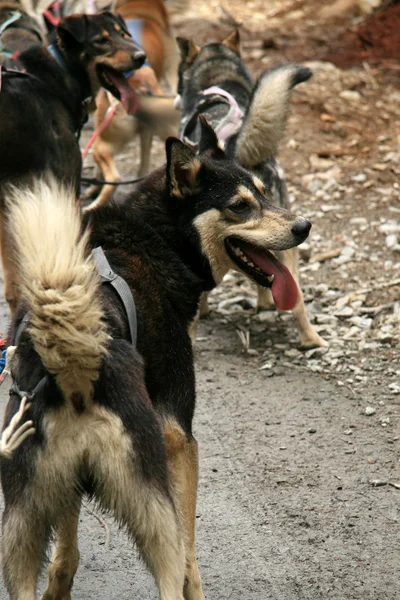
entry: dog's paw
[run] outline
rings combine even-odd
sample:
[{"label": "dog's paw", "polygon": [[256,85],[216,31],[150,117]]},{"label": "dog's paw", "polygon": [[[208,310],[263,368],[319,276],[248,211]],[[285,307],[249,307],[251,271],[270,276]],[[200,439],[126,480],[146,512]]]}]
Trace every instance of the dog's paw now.
[{"label": "dog's paw", "polygon": [[300,343],[299,350],[308,350],[316,348],[329,348],[329,343],[320,336],[314,331],[313,333],[305,338],[300,338]]}]

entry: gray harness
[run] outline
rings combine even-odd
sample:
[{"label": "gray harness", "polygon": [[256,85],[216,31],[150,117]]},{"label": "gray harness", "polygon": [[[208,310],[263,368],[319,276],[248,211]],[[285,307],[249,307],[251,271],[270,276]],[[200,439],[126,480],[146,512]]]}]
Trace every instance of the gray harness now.
[{"label": "gray harness", "polygon": [[[127,315],[129,326],[131,342],[134,347],[136,347],[137,339],[137,311],[132,293],[126,281],[112,270],[101,246],[93,250],[92,255],[99,275],[102,283],[108,283],[115,289],[123,304]],[[29,401],[48,384],[48,375],[46,374],[35,387],[32,392],[21,391],[17,384],[14,380],[10,388],[10,393],[16,393],[22,399],[26,396]],[[15,344],[17,346],[20,338],[29,321],[29,313],[26,312],[16,331]]]}]

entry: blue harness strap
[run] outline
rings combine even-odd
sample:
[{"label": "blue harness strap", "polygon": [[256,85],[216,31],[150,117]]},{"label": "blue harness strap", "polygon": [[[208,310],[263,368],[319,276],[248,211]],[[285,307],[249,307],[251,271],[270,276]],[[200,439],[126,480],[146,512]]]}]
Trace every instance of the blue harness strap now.
[{"label": "blue harness strap", "polygon": [[[136,19],[129,19],[125,20],[126,25],[129,32],[134,42],[139,49],[143,50],[142,37],[143,39],[143,24],[144,20],[141,18]],[[141,66],[150,66],[148,62],[146,62]]]},{"label": "blue harness strap", "polygon": [[11,24],[20,19],[21,15],[20,11],[16,11],[12,13],[12,14],[9,18],[0,25],[0,36]]},{"label": "blue harness strap", "polygon": [[49,52],[56,60],[65,71],[68,71],[68,68],[65,62],[64,58],[58,48],[55,44],[52,44],[47,47],[47,49]]},{"label": "blue harness strap", "polygon": [[14,53],[10,50],[3,48],[3,45],[1,41],[1,36],[6,29],[15,22],[19,20],[22,14],[18,11],[14,11],[10,17],[0,25],[0,53],[6,56],[11,57],[12,57]]}]

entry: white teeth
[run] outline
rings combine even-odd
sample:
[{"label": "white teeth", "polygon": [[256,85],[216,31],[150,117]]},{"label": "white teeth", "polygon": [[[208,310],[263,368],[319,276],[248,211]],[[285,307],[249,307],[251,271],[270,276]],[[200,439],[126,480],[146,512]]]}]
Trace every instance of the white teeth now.
[{"label": "white teeth", "polygon": [[272,283],[274,280],[275,276],[272,274],[273,275],[268,275],[267,278],[270,283]]}]

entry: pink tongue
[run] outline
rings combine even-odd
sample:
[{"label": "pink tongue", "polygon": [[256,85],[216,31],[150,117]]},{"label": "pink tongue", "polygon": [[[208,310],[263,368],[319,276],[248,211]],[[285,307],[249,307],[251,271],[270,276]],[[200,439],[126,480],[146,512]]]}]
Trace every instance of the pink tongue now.
[{"label": "pink tongue", "polygon": [[270,275],[274,275],[274,280],[272,283],[271,290],[276,307],[280,310],[290,310],[294,308],[298,299],[298,287],[289,270],[271,253],[267,251],[262,251],[258,250],[252,246],[241,242],[240,247],[253,262],[256,265],[265,273]]},{"label": "pink tongue", "polygon": [[126,112],[130,114],[134,113],[136,108],[136,97],[135,93],[123,75],[118,74],[114,72],[108,72],[107,74],[115,86],[118,90],[120,95],[120,100]]}]

